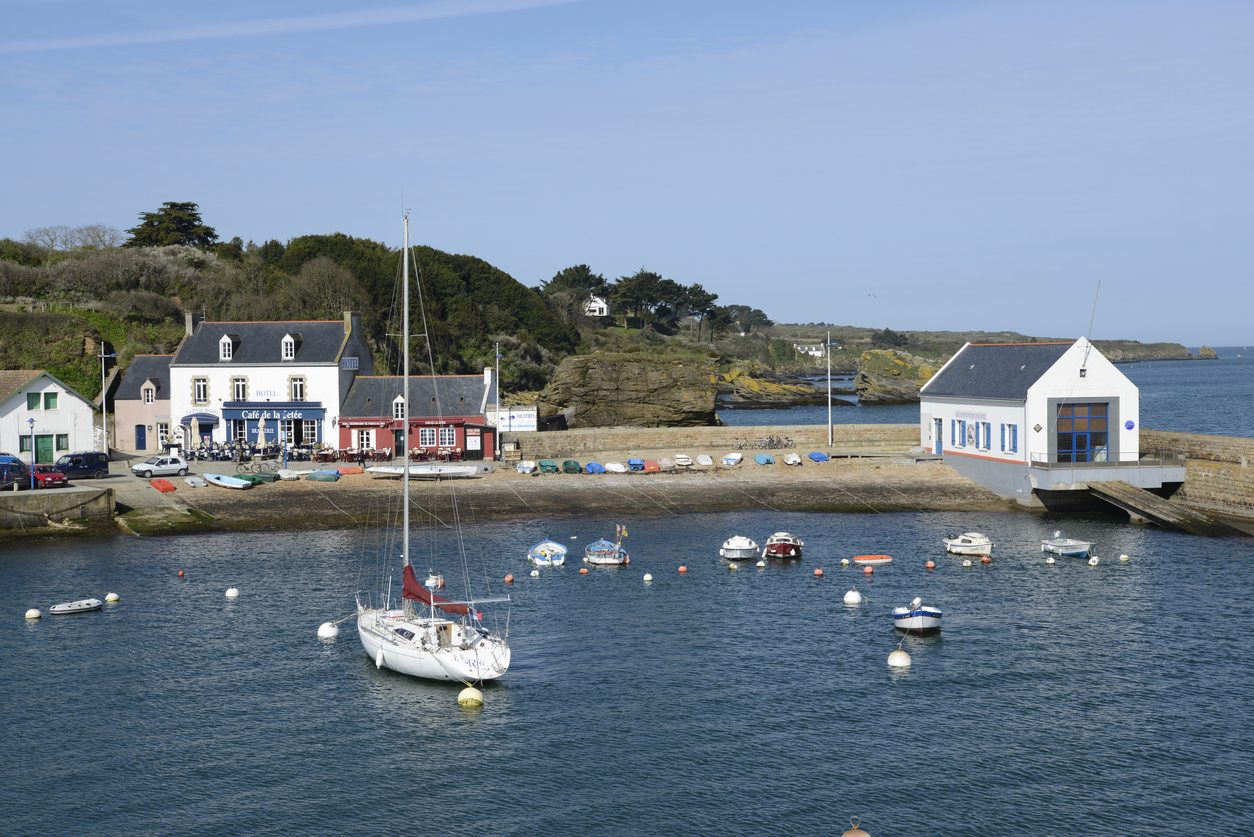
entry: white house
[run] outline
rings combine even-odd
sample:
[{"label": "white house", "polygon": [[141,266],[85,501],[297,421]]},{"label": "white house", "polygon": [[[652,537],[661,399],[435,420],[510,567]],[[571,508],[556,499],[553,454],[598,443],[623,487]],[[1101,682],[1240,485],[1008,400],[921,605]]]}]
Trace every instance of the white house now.
[{"label": "white house", "polygon": [[819,343],[794,343],[793,346],[798,353],[807,355],[812,357],[821,358],[825,356],[825,345],[821,342]]},{"label": "white house", "polygon": [[333,441],[341,405],[356,375],[374,371],[359,314],[345,311],[342,321],[196,322],[188,315],[187,335],[169,364],[171,420],[176,426],[171,435],[192,447],[205,442],[257,442],[259,423],[268,443],[280,439],[291,444],[313,444]]},{"label": "white house", "polygon": [[0,451],[13,453],[29,462],[52,463],[62,454],[72,451],[96,449],[99,431],[95,422],[95,407],[91,402],[47,372],[39,370],[0,370]]},{"label": "white house", "polygon": [[593,295],[584,304],[584,314],[591,317],[604,317],[609,315],[609,307],[607,301],[602,297]]},{"label": "white house", "polygon": [[1065,494],[1086,489],[1089,481],[1121,480],[1146,489],[1184,481],[1184,463],[1142,458],[1139,448],[1139,392],[1133,384],[1085,338],[1070,342],[1006,344],[966,344],[920,390],[920,436],[922,447],[942,456],[947,464],[996,493],[1025,505],[1065,505],[1069,500]]}]

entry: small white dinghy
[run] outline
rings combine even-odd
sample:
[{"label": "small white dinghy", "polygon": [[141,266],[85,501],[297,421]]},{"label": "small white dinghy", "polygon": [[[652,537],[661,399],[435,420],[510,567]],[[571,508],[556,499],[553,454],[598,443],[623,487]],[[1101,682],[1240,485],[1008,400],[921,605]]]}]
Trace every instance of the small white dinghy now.
[{"label": "small white dinghy", "polygon": [[294,481],[300,479],[300,474],[296,471],[289,469],[280,469],[276,472],[279,480]]},{"label": "small white dinghy", "polygon": [[743,459],[743,455],[738,452],[730,452],[722,457],[721,461],[724,466],[737,466]]},{"label": "small white dinghy", "polygon": [[82,613],[100,610],[103,604],[100,599],[92,598],[84,599],[56,604],[50,607],[48,612],[53,615],[64,615]]},{"label": "small white dinghy", "polygon": [[610,462],[605,464],[606,471],[610,473],[622,474],[628,472],[628,467],[626,464],[619,462]]},{"label": "small white dinghy", "polygon": [[782,460],[785,465],[796,466],[800,466],[802,462],[800,455],[794,452],[789,452],[783,456]]},{"label": "small white dinghy", "polygon": [[942,613],[939,608],[923,605],[921,598],[916,597],[909,606],[893,608],[892,615],[895,629],[910,633],[928,633],[940,630]]},{"label": "small white dinghy", "polygon": [[184,482],[189,486],[195,488],[205,487],[207,483],[202,477],[191,475],[184,478]]},{"label": "small white dinghy", "polygon": [[532,460],[521,460],[516,465],[516,471],[520,474],[528,475],[536,472],[537,468],[536,462]]},{"label": "small white dinghy", "polygon": [[567,549],[564,545],[551,540],[544,540],[534,545],[528,552],[528,560],[536,566],[563,566],[567,553]]},{"label": "small white dinghy", "polygon": [[1055,531],[1053,537],[1041,540],[1041,551],[1049,552],[1066,557],[1072,557],[1083,558],[1088,557],[1092,547],[1092,542],[1063,536],[1061,531]]},{"label": "small white dinghy", "polygon": [[697,465],[702,466],[710,466],[713,464],[713,460],[711,456],[707,454],[699,454],[696,458]]}]

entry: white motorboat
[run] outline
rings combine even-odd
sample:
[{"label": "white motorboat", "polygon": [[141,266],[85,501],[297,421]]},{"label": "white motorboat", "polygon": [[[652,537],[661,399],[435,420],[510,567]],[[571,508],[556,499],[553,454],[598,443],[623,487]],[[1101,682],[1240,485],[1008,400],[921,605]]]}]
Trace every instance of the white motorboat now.
[{"label": "white motorboat", "polygon": [[923,605],[921,598],[916,597],[909,606],[893,608],[892,615],[895,629],[911,633],[927,633],[940,630],[941,624],[942,612],[939,608]]},{"label": "white motorboat", "polygon": [[981,556],[990,555],[994,544],[989,537],[981,533],[973,532],[969,532],[959,535],[954,535],[941,539],[948,553],[959,555],[968,555]]},{"label": "white motorboat", "polygon": [[49,608],[49,613],[53,615],[65,615],[89,612],[102,609],[102,600],[94,598],[84,599],[56,604]]},{"label": "white motorboat", "polygon": [[1087,558],[1092,548],[1092,542],[1062,536],[1061,531],[1055,531],[1053,537],[1041,540],[1041,550],[1066,557]]},{"label": "white motorboat", "polygon": [[776,532],[766,539],[762,552],[762,558],[779,558],[798,559],[802,557],[802,550],[804,543],[801,539],[787,532]]},{"label": "white motorboat", "polygon": [[[357,597],[357,630],[363,650],[376,666],[414,677],[470,684],[502,677],[512,660],[506,632],[496,633],[484,623],[481,605],[509,601],[508,596],[451,600],[434,592],[443,585],[443,576],[433,571],[424,585],[418,582],[410,558],[410,490],[411,474],[409,468],[402,468],[402,490],[400,498],[402,585],[401,607],[392,607],[389,584],[385,583],[377,605],[359,593]],[[406,216],[404,224],[402,311],[403,404],[410,404],[410,360],[409,301],[410,265],[409,222]],[[464,564],[467,553],[462,544],[460,517],[455,517],[456,547],[445,551],[433,550],[433,555],[458,555]],[[459,578],[470,579],[468,568],[463,565]],[[392,555],[392,546],[384,546],[385,555]],[[449,482],[449,492],[453,495],[455,482]]]},{"label": "white motorboat", "polygon": [[567,553],[566,546],[552,540],[544,540],[531,547],[527,556],[529,561],[537,566],[553,567],[564,564]]},{"label": "white motorboat", "polygon": [[728,560],[745,560],[759,557],[759,545],[750,537],[739,535],[733,535],[724,541],[719,551],[720,556]]}]

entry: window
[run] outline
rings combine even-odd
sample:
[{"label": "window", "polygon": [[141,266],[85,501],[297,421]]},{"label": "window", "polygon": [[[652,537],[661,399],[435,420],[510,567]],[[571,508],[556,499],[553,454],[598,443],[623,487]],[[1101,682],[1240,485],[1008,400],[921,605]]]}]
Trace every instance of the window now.
[{"label": "window", "polygon": [[979,438],[978,443],[978,447],[987,450],[991,449],[991,422],[980,422],[978,434]]},{"label": "window", "polygon": [[41,397],[41,393],[27,393],[27,410],[36,410],[40,409]]},{"label": "window", "polygon": [[228,441],[234,441],[246,439],[246,421],[242,419],[232,419],[228,421]]},{"label": "window", "polygon": [[45,410],[53,410],[57,409],[58,403],[58,392],[47,392],[43,394],[43,406]]},{"label": "window", "polygon": [[286,443],[292,443],[294,440],[294,430],[295,420],[291,419],[284,419],[279,422],[279,441]]},{"label": "window", "polygon": [[1015,424],[1005,425],[1006,437],[1006,441],[1004,445],[1004,450],[1011,453],[1016,453],[1018,449],[1017,439],[1018,431],[1018,426]]},{"label": "window", "polygon": [[436,429],[429,427],[423,427],[419,429],[419,444],[423,447],[433,447],[436,443]]},{"label": "window", "polygon": [[456,432],[455,427],[439,427],[439,447],[453,447],[456,442]]},{"label": "window", "polygon": [[405,403],[403,398],[399,397],[394,400],[392,416],[394,419],[403,420],[405,417]]},{"label": "window", "polygon": [[294,359],[295,355],[295,342],[291,335],[286,335],[282,341],[282,348],[281,352],[283,361],[289,361]]},{"label": "window", "polygon": [[223,335],[219,343],[219,356],[220,360],[231,360],[233,356],[233,344],[231,338],[227,335]]},{"label": "window", "polygon": [[312,444],[317,438],[317,423],[313,420],[303,420],[303,432],[302,439],[305,444]]},{"label": "window", "polygon": [[1094,462],[1097,454],[1105,458],[1108,448],[1108,421],[1109,405],[1105,403],[1062,404],[1058,409],[1056,422],[1057,462]]},{"label": "window", "polygon": [[19,438],[19,453],[31,451],[31,436],[28,434],[22,434]]},{"label": "window", "polygon": [[246,401],[248,398],[248,392],[247,379],[242,377],[236,377],[231,379],[232,393],[233,400],[238,401]]},{"label": "window", "polygon": [[960,420],[954,419],[951,429],[951,441],[954,447],[961,448],[969,445],[974,446],[974,438],[968,436],[969,430],[973,434],[974,428],[968,428],[968,423],[964,420]]},{"label": "window", "polygon": [[291,401],[304,401],[306,398],[306,380],[302,377],[294,377],[289,379],[289,392]]},{"label": "window", "polygon": [[60,451],[69,449],[69,438],[68,434],[57,434],[55,437],[55,449]]},{"label": "window", "polygon": [[155,402],[155,392],[154,388],[150,386],[143,387],[142,393],[143,403],[151,405]]},{"label": "window", "polygon": [[162,423],[160,422],[156,424],[158,444],[162,446],[167,444],[169,440],[169,434],[170,428],[169,423]]},{"label": "window", "polygon": [[368,429],[359,429],[356,434],[357,436],[357,447],[360,449],[369,449],[373,447],[373,431]]},{"label": "window", "polygon": [[193,403],[200,405],[208,404],[209,399],[209,383],[207,378],[198,377],[193,379]]}]

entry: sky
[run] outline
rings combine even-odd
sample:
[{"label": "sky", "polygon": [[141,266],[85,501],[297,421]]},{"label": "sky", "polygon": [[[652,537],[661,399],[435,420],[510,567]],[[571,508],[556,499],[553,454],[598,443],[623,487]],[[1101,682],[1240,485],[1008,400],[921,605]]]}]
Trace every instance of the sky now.
[{"label": "sky", "polygon": [[1254,5],[1249,2],[844,0],[471,0],[170,3],[166,0],[0,0],[0,139],[4,152],[0,239],[45,226],[103,224],[125,231],[166,201],[192,201],[223,240],[263,241],[338,232],[399,246],[404,210],[420,243],[482,258],[531,287],[578,263],[613,280],[643,268],[718,294],[718,303],[756,306],[778,323],[829,323],[901,330],[1009,330],[1037,336],[1238,345],[1254,342],[1254,106]]}]

